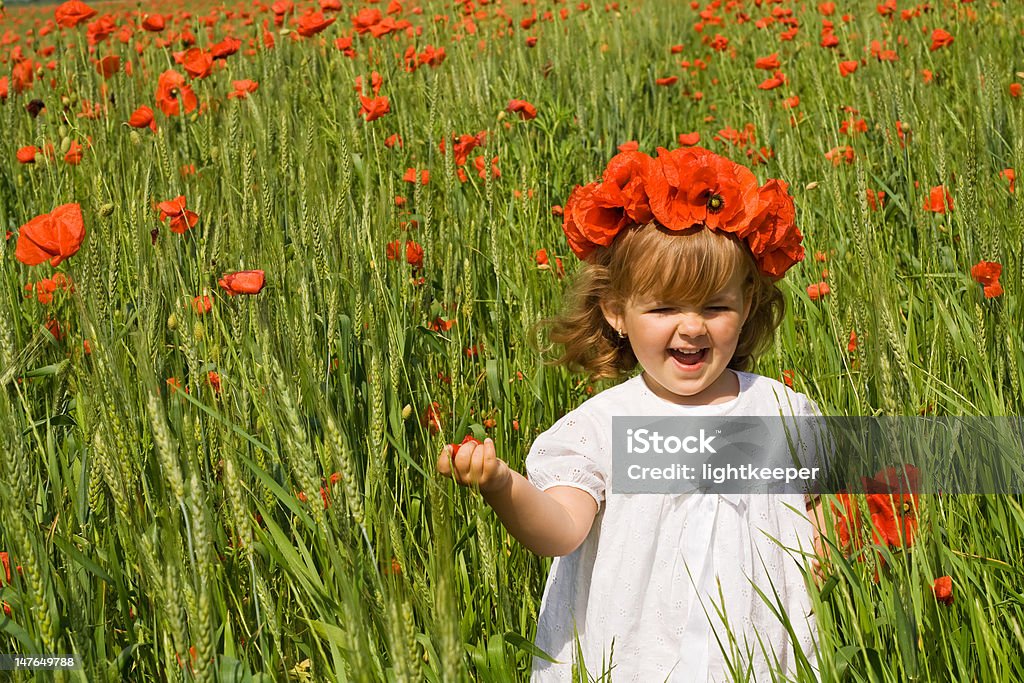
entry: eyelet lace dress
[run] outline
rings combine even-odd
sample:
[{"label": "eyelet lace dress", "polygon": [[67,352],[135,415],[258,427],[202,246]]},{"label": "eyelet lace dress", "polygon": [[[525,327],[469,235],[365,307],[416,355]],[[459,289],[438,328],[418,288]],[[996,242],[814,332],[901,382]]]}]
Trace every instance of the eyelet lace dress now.
[{"label": "eyelet lace dress", "polygon": [[[610,489],[612,416],[702,415],[771,416],[820,414],[811,400],[780,383],[758,375],[738,372],[740,395],[726,403],[695,407],[675,405],[653,394],[640,375],[599,394],[566,415],[536,439],[526,460],[527,478],[541,490],[564,485],[588,492],[599,506],[588,537],[574,553],[554,559],[542,598],[535,644],[558,661],[557,665],[535,656],[530,680],[535,683],[570,681],[577,634],[588,674],[597,679],[610,660],[612,683],[670,681],[674,683],[734,680],[726,661],[736,662],[739,650],[755,681],[772,681],[771,669],[795,676],[798,646],[814,667],[816,630],[798,550],[811,551],[814,531],[806,515],[804,495],[632,494],[617,494]],[[780,604],[790,619],[796,640],[753,587],[752,582],[775,604]],[[730,644],[721,612],[737,642]]]}]

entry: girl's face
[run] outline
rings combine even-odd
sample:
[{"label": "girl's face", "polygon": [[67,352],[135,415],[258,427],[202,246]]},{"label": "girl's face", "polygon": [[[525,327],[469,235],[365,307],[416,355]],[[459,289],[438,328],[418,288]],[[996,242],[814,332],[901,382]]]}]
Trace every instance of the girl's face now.
[{"label": "girl's face", "polygon": [[737,348],[741,330],[749,312],[750,300],[744,289],[744,273],[738,270],[726,286],[700,304],[661,301],[647,297],[630,300],[622,311],[617,313],[604,308],[605,319],[616,329],[625,332],[634,353],[643,370],[648,385],[655,394],[668,401],[685,405],[704,405],[723,402],[735,397],[738,392],[738,383],[734,375],[725,371]]}]

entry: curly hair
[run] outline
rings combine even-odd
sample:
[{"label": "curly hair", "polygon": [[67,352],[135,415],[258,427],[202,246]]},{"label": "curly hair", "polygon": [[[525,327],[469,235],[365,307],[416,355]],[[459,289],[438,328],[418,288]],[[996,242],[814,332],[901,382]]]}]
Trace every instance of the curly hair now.
[{"label": "curly hair", "polygon": [[773,281],[759,272],[749,248],[731,235],[701,228],[683,232],[671,231],[653,222],[632,227],[620,233],[610,246],[597,249],[577,274],[566,293],[564,309],[559,315],[539,321],[538,326],[548,329],[550,342],[563,347],[562,354],[547,363],[588,373],[590,381],[619,377],[635,368],[637,361],[627,338],[621,338],[605,319],[601,303],[613,310],[622,310],[630,300],[644,297],[698,304],[704,302],[730,282],[737,271],[744,272],[744,294],[750,298],[750,309],[735,352],[728,367],[740,371],[749,369],[757,355],[764,351],[783,318],[785,307],[784,297]]}]

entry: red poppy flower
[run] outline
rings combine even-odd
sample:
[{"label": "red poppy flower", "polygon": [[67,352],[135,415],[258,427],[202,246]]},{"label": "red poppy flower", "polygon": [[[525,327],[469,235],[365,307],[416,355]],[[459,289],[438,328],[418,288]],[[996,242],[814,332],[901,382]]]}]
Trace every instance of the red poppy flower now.
[{"label": "red poppy flower", "polygon": [[535,252],[535,260],[538,267],[549,267],[549,260],[548,255],[546,249],[540,249]]},{"label": "red poppy flower", "polygon": [[315,12],[304,15],[299,21],[297,32],[304,37],[310,37],[324,30],[337,20],[334,18],[327,19],[322,12]]},{"label": "red poppy flower", "polygon": [[38,216],[21,227],[16,247],[15,256],[19,261],[27,265],[36,265],[48,260],[51,266],[55,267],[78,251],[85,236],[85,229],[80,204],[70,203],[59,206],[49,213]]},{"label": "red poppy flower", "polygon": [[54,16],[57,24],[63,27],[72,28],[96,16],[97,11],[93,9],[84,3],[76,0],[72,0],[63,3],[55,9]]},{"label": "red poppy flower", "polygon": [[211,370],[208,373],[207,379],[214,392],[219,394],[221,391],[221,384],[219,374],[216,372]]},{"label": "red poppy flower", "polygon": [[176,116],[182,114],[182,106],[184,106],[184,113],[189,113],[195,110],[198,105],[197,97],[190,87],[185,84],[185,77],[174,70],[166,70],[159,76],[156,94],[156,102],[166,116]]},{"label": "red poppy flower", "polygon": [[952,591],[952,586],[951,577],[947,575],[934,579],[932,586],[932,591],[937,601],[945,605],[951,605],[954,601],[954,597]]},{"label": "red poppy flower", "polygon": [[213,61],[213,56],[200,48],[193,47],[187,50],[182,57],[181,64],[190,77],[194,79],[203,79],[209,76],[212,71]]},{"label": "red poppy flower", "polygon": [[782,86],[785,82],[785,76],[780,72],[776,71],[773,76],[763,81],[758,85],[758,89],[765,90],[771,90]]},{"label": "red poppy flower", "polygon": [[942,214],[953,211],[953,198],[950,192],[942,185],[931,188],[929,195],[924,204],[923,210]]},{"label": "red poppy flower", "polygon": [[672,76],[657,78],[655,81],[656,85],[661,86],[669,86],[673,85],[678,82],[678,76]]},{"label": "red poppy flower", "polygon": [[930,51],[935,51],[941,48],[951,45],[954,41],[954,37],[944,29],[938,28],[933,31],[931,38],[932,40],[930,48]]},{"label": "red poppy flower", "polygon": [[884,191],[876,191],[869,188],[866,191],[866,198],[869,208],[873,210],[877,210],[883,206],[886,195]]},{"label": "red poppy flower", "polygon": [[77,141],[72,141],[67,153],[65,154],[64,161],[70,165],[77,165],[81,162],[83,155],[83,149]]},{"label": "red poppy flower", "polygon": [[459,450],[463,445],[470,444],[474,446],[482,444],[471,434],[465,436],[463,440],[458,444],[450,444],[452,458],[453,457],[457,456]]},{"label": "red poppy flower", "polygon": [[415,268],[419,268],[423,266],[424,251],[423,247],[415,241],[406,241],[406,261]]},{"label": "red poppy flower", "polygon": [[848,344],[847,348],[848,352],[852,353],[857,350],[858,344],[858,339],[855,331],[851,330]]},{"label": "red poppy flower", "polygon": [[851,60],[846,61],[841,61],[839,65],[840,76],[844,77],[853,74],[857,69],[859,65],[859,62]]},{"label": "red poppy flower", "polygon": [[671,230],[684,230],[701,223],[708,228],[737,234],[738,238],[745,238],[751,230],[750,221],[759,210],[758,180],[749,169],[704,149],[695,147],[672,150],[658,149],[657,163],[652,165],[644,179],[652,213],[660,224]]},{"label": "red poppy flower", "polygon": [[242,80],[233,80],[232,83],[234,90],[226,95],[228,99],[243,99],[247,98],[248,94],[255,92],[258,87],[258,83],[248,79],[244,79]]},{"label": "red poppy flower", "polygon": [[527,120],[534,119],[537,115],[537,110],[532,104],[524,100],[511,99],[505,110],[511,113],[517,113],[522,119]]},{"label": "red poppy flower", "polygon": [[680,134],[678,137],[679,144],[683,146],[690,147],[697,145],[700,141],[700,132],[692,132],[690,133]]},{"label": "red poppy flower", "polygon": [[833,166],[838,166],[842,163],[852,164],[855,160],[855,152],[853,148],[848,146],[840,146],[833,148],[825,154],[826,159],[832,162]]},{"label": "red poppy flower", "polygon": [[1001,263],[996,262],[981,261],[971,268],[971,275],[974,280],[983,286],[983,291],[986,298],[993,298],[1002,294],[1003,290],[999,281],[1002,269]]},{"label": "red poppy flower", "polygon": [[186,199],[183,194],[171,200],[160,202],[157,207],[160,212],[160,220],[163,221],[171,217],[170,229],[173,233],[179,234],[183,234],[198,223],[199,218],[197,214],[191,211],[186,209]]},{"label": "red poppy flower", "polygon": [[229,296],[234,296],[243,294],[248,295],[254,295],[259,293],[263,288],[265,284],[265,274],[263,270],[250,270],[225,274],[218,282],[219,286],[224,289]]},{"label": "red poppy flower", "polygon": [[16,153],[16,157],[19,163],[26,164],[34,163],[36,159],[36,156],[41,150],[34,146],[25,146],[18,149]]},{"label": "red poppy flower", "polygon": [[1000,171],[999,176],[1009,182],[1009,191],[1014,194],[1015,188],[1015,170],[1012,168],[1007,168]]},{"label": "red poppy flower", "polygon": [[142,23],[142,28],[147,31],[152,32],[162,32],[165,28],[165,20],[162,14],[151,14],[146,17]]},{"label": "red poppy flower", "polygon": [[1009,87],[1009,94],[1015,98],[1019,98],[1024,91],[1024,87],[1019,83],[1012,83]]},{"label": "red poppy flower", "polygon": [[194,297],[192,302],[193,308],[198,315],[202,315],[209,312],[212,308],[212,300],[210,296],[206,295]]},{"label": "red poppy flower", "polygon": [[153,109],[143,104],[134,111],[127,123],[132,127],[137,128],[150,127],[155,133],[156,127]]},{"label": "red poppy flower", "polygon": [[367,123],[382,117],[390,111],[390,103],[388,98],[383,96],[377,97],[368,97],[361,95],[359,97],[361,104],[359,115],[364,116]]},{"label": "red poppy flower", "polygon": [[757,58],[755,62],[755,68],[770,71],[774,71],[780,67],[780,63],[777,52],[765,57]]},{"label": "red poppy flower", "polygon": [[747,242],[758,263],[763,274],[773,278],[779,278],[794,264],[804,258],[803,236],[795,223],[795,208],[793,200],[788,191],[788,184],[778,179],[770,179],[759,191],[759,206],[757,214],[750,220],[751,232],[747,238]]},{"label": "red poppy flower", "polygon": [[441,414],[441,409],[439,403],[433,401],[425,410],[421,418],[421,424],[426,427],[434,434],[438,433],[442,429]]},{"label": "red poppy flower", "polygon": [[830,294],[831,290],[829,285],[825,282],[819,282],[807,286],[807,293],[811,300],[815,301]]},{"label": "red poppy flower", "polygon": [[108,79],[114,75],[120,69],[120,57],[116,55],[111,55],[98,60],[96,61],[96,70],[104,79]]}]

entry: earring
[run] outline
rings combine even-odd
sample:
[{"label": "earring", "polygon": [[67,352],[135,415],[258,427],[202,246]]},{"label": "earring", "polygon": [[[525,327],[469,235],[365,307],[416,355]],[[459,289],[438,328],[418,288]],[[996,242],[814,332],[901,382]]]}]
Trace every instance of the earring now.
[{"label": "earring", "polygon": [[617,330],[618,337],[621,339],[625,339],[628,335],[622,330]]}]

